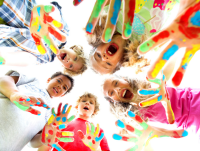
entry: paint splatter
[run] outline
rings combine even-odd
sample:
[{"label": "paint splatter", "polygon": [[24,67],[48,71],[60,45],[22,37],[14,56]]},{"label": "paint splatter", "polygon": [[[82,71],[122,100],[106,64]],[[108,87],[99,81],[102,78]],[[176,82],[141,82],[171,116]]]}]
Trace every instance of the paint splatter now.
[{"label": "paint splatter", "polygon": [[115,0],[115,2],[113,8],[114,8],[113,15],[111,18],[111,23],[114,25],[116,25],[117,20],[119,11],[121,6],[121,0]]},{"label": "paint splatter", "polygon": [[160,89],[155,89],[157,90],[140,90],[139,93],[143,95],[151,95],[158,94],[160,91]]},{"label": "paint splatter", "polygon": [[117,124],[120,128],[125,128],[125,127],[124,123],[120,120],[119,121],[118,119]]},{"label": "paint splatter", "polygon": [[112,40],[110,38],[112,33],[112,29],[111,28],[107,28],[105,32],[105,42],[110,42]]},{"label": "paint splatter", "polygon": [[168,49],[163,55],[162,59],[165,60],[169,60],[171,56],[173,56],[175,52],[179,49],[178,45],[174,45]]},{"label": "paint splatter", "polygon": [[4,58],[0,56],[0,65],[4,65],[5,63],[5,59]]},{"label": "paint splatter", "polygon": [[173,84],[176,86],[180,85],[181,82],[183,78],[183,73],[179,71],[178,70],[172,79]]}]

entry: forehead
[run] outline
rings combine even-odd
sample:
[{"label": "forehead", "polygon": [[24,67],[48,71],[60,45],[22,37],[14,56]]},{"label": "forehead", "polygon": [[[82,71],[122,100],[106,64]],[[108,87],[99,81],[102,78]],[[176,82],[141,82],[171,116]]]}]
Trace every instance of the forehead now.
[{"label": "forehead", "polygon": [[93,97],[83,96],[85,97],[83,97],[79,100],[83,101],[81,100],[85,100],[94,101],[92,102],[96,103],[96,99]]}]

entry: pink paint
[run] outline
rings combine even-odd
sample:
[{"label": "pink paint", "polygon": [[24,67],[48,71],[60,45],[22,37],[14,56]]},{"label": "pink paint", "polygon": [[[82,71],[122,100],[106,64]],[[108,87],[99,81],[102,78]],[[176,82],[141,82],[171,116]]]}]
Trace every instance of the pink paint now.
[{"label": "pink paint", "polygon": [[130,19],[131,25],[132,25],[134,18],[135,4],[135,0],[130,0],[129,3],[129,7],[128,16]]},{"label": "pink paint", "polygon": [[150,29],[150,33],[155,33],[156,31],[156,29],[152,29],[151,31]]},{"label": "pink paint", "polygon": [[175,86],[179,86],[183,78],[183,73],[178,71],[177,71],[173,78],[172,77],[172,81]]},{"label": "pink paint", "polygon": [[155,41],[153,42],[157,42],[161,39],[163,39],[169,37],[169,35],[170,35],[168,31],[163,31],[161,32],[151,40]]},{"label": "pink paint", "polygon": [[58,39],[58,40],[62,41],[62,36],[59,34],[61,33],[59,33],[52,28],[50,27],[48,27],[48,31]]}]

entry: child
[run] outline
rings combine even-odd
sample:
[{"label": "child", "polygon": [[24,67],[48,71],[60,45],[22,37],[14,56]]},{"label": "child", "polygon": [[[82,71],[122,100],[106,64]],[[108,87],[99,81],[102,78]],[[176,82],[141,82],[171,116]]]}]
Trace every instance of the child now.
[{"label": "child", "polygon": [[[67,126],[68,127],[62,130],[67,131],[75,132],[74,133],[74,142],[64,143],[62,142],[58,143],[59,145],[67,151],[75,150],[79,151],[78,150],[90,151],[91,149],[88,147],[86,147],[90,145],[87,143],[92,141],[91,137],[90,135],[90,139],[86,139],[88,138],[86,132],[86,123],[88,128],[89,124],[89,121],[88,121],[92,116],[96,115],[99,110],[99,102],[98,104],[97,99],[93,94],[89,93],[86,93],[80,97],[77,102],[75,107],[77,110],[77,114],[78,114],[76,119],[68,124]],[[92,145],[99,144],[100,146],[101,150],[104,151],[109,151],[109,149],[105,135],[100,142],[100,145],[99,142],[96,142]],[[103,132],[103,131],[101,128],[100,131],[99,136],[102,136]],[[45,151],[46,151],[48,147],[44,147],[43,145],[42,149],[46,148]],[[97,147],[93,150],[96,150],[100,147],[98,146],[96,146]],[[93,127],[94,129],[94,125],[91,123],[90,123]],[[53,149],[53,151],[56,151],[56,149]],[[93,148],[93,146],[91,146],[89,147]],[[83,133],[79,132],[82,131]],[[42,151],[41,147],[39,150],[41,149]],[[85,137],[83,136],[86,135]],[[82,137],[82,141],[81,139]]]},{"label": "child", "polygon": [[[56,61],[64,66],[64,71],[68,72],[72,75],[82,74],[87,69],[86,64],[86,60],[83,52],[83,48],[78,46],[72,46],[70,49],[77,56],[74,58],[67,54],[70,53],[68,49],[59,50],[66,54],[65,60],[59,54],[59,52],[52,52],[56,50],[59,51],[58,46],[59,44],[59,48],[63,47],[67,42],[60,44],[60,41],[64,42],[68,34],[69,30],[67,25],[63,19],[62,16],[61,8],[57,2],[50,3],[53,4],[52,9],[54,11],[55,15],[57,19],[61,18],[61,20],[63,27],[62,32],[56,29],[55,30],[58,34],[53,36],[58,38],[53,40],[49,36],[49,34],[45,37],[49,37],[50,40],[45,40],[46,45],[43,45],[41,41],[36,37],[33,28],[36,26],[30,22],[36,18],[31,18],[31,14],[38,14],[38,8],[40,8],[42,13],[43,6],[41,5],[36,6],[35,0],[31,1],[17,1],[11,0],[13,1],[3,0],[0,9],[0,20],[2,20],[7,24],[0,24],[0,33],[2,36],[0,39],[0,47],[10,47],[14,48],[5,51],[5,49],[0,51],[0,64],[19,66],[25,66],[35,64],[39,64],[51,62]],[[37,51],[41,49],[41,45],[46,49],[46,53],[42,55]],[[41,26],[40,32],[42,31],[46,31],[49,27],[45,25]],[[62,38],[63,36],[63,40],[60,40],[57,35],[60,34]],[[46,13],[48,17],[49,17],[49,13]],[[54,40],[57,43],[58,44],[54,44]],[[39,42],[40,43],[42,44],[38,47]],[[14,10],[10,8],[16,8]],[[60,59],[56,59],[56,55],[58,58]],[[52,6],[50,5],[44,5],[47,6]],[[51,33],[56,33],[55,31]],[[48,41],[50,41],[50,46]],[[54,20],[53,21],[60,23]]]},{"label": "child", "polygon": [[[0,135],[0,145],[0,150],[5,151],[13,151],[20,150],[40,131],[41,131],[48,119],[50,114],[50,110],[51,104],[51,99],[55,97],[61,97],[70,92],[73,87],[73,80],[71,77],[60,72],[57,72],[50,77],[47,81],[48,85],[45,89],[41,87],[39,82],[36,78],[27,76],[15,71],[9,71],[5,76],[0,78],[0,120],[2,121],[0,125],[1,132]],[[32,106],[44,107],[42,108],[36,108]]]}]

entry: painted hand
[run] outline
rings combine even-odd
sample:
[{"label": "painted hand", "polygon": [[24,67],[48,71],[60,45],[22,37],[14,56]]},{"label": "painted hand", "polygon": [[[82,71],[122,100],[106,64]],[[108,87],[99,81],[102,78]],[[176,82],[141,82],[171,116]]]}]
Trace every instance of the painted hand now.
[{"label": "painted hand", "polygon": [[34,40],[38,50],[41,54],[45,54],[46,53],[46,49],[44,43],[43,45],[42,38],[44,41],[55,54],[59,54],[59,50],[57,46],[56,46],[54,42],[51,38],[49,33],[50,33],[61,42],[65,42],[66,40],[66,38],[62,32],[58,30],[64,29],[63,28],[63,24],[55,20],[50,16],[49,17],[49,13],[53,12],[55,10],[54,6],[50,5],[36,5],[32,10],[31,14],[30,31],[32,36]]},{"label": "painted hand", "polygon": [[200,2],[196,3],[197,2],[193,2],[189,7],[185,9],[181,15],[175,19],[171,25],[159,33],[155,35],[145,42],[139,46],[138,51],[140,54],[144,54],[150,50],[170,40],[172,40],[171,41],[167,47],[162,51],[160,55],[151,66],[147,74],[148,78],[152,79],[156,78],[156,77],[160,71],[164,66],[171,56],[173,56],[175,52],[179,50],[179,48],[186,47],[186,50],[183,58],[180,65],[173,78],[172,79],[172,83],[176,86],[180,85],[181,82],[183,78],[185,72],[190,61],[197,51],[200,50],[200,13],[199,9],[200,7]]},{"label": "painted hand", "polygon": [[4,65],[5,63],[5,59],[4,58],[0,56],[0,65]]},{"label": "painted hand", "polygon": [[19,108],[24,111],[30,112],[32,114],[36,115],[40,115],[41,113],[41,112],[37,110],[32,108],[32,106],[45,107],[43,108],[50,109],[50,108],[47,104],[46,105],[42,99],[33,97],[34,96],[29,96],[29,97],[24,95],[20,93],[15,93],[10,96],[10,101],[13,103]]},{"label": "painted hand", "polygon": [[163,129],[161,130],[156,129],[150,126],[142,120],[140,116],[134,114],[133,112],[129,111],[128,112],[128,116],[130,117],[139,124],[142,129],[143,130],[139,130],[133,127],[132,126],[121,121],[120,120],[116,121],[116,125],[121,128],[125,129],[134,134],[134,136],[129,135],[125,136],[127,135],[114,134],[113,137],[113,139],[117,140],[121,140],[125,141],[132,142],[136,145],[135,146],[128,149],[125,151],[140,151],[148,146],[150,140],[154,138],[164,137],[168,137],[179,138],[184,137],[188,135],[188,132],[184,130],[171,131]]},{"label": "painted hand", "polygon": [[73,2],[74,6],[76,6],[80,4],[83,0],[74,0]]},{"label": "painted hand", "polygon": [[[114,33],[116,26],[117,21],[122,1],[123,0],[110,0],[110,5],[107,20],[104,31],[102,35],[102,41],[106,43],[110,42]],[[124,39],[128,39],[131,35],[132,31],[132,26],[134,18],[135,4],[136,3],[135,0],[124,0],[124,16],[123,27],[122,36]],[[96,25],[101,12],[106,4],[107,4],[108,0],[97,0],[93,9],[92,13],[86,26],[86,32],[89,34],[93,33],[94,29]]]},{"label": "painted hand", "polygon": [[166,116],[168,120],[169,123],[172,124],[174,123],[175,119],[173,111],[171,107],[171,104],[169,99],[169,95],[166,88],[166,81],[165,76],[166,75],[162,74],[162,79],[154,79],[152,80],[147,78],[148,81],[158,84],[159,86],[158,88],[154,88],[138,90],[138,94],[141,95],[154,95],[154,96],[146,100],[139,103],[139,106],[143,107],[150,106],[159,102],[161,102],[166,112]]},{"label": "painted hand", "polygon": [[70,136],[74,136],[74,133],[72,132],[66,131],[62,131],[60,130],[66,128],[68,123],[76,117],[74,115],[67,119],[67,117],[71,109],[71,107],[70,105],[67,111],[66,111],[68,104],[65,104],[63,108],[62,113],[60,111],[62,104],[61,102],[58,107],[58,113],[56,114],[55,115],[54,108],[52,110],[52,116],[51,116],[43,129],[41,139],[42,143],[46,145],[50,146],[57,149],[59,151],[66,151],[57,143],[60,142],[72,142],[75,140]]},{"label": "painted hand", "polygon": [[81,130],[78,131],[79,138],[80,137],[82,139],[83,143],[87,146],[92,150],[96,150],[101,146],[99,146],[102,139],[103,139],[104,135],[104,133],[101,133],[101,135],[102,136],[98,137],[100,129],[99,126],[99,124],[97,124],[96,130],[95,132],[95,128],[93,124],[91,123],[86,122],[86,134],[85,136]]}]

